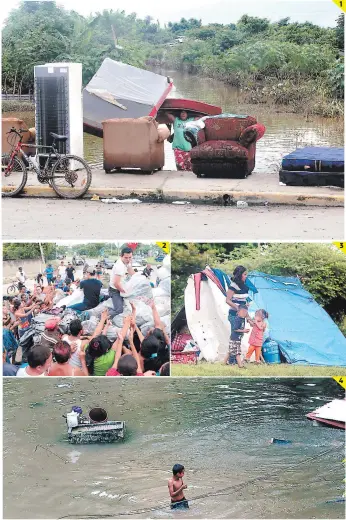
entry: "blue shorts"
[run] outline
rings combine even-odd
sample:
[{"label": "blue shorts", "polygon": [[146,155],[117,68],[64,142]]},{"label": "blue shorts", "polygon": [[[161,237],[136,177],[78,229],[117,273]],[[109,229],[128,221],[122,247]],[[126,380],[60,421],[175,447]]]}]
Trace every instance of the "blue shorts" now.
[{"label": "blue shorts", "polygon": [[175,501],[171,501],[171,506],[170,504],[171,509],[188,509],[189,507],[188,501],[185,498],[179,501],[173,502]]}]

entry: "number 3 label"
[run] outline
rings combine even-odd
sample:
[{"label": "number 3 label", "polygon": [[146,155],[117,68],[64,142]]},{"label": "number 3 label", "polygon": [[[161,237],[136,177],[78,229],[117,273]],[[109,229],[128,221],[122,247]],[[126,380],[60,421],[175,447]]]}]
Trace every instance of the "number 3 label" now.
[{"label": "number 3 label", "polygon": [[346,242],[333,242],[334,247],[335,246],[339,249],[346,254]]}]

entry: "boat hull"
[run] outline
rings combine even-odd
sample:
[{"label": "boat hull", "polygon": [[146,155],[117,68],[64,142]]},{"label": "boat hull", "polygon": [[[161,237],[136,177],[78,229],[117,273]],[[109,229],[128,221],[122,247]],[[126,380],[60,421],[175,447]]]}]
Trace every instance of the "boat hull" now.
[{"label": "boat hull", "polygon": [[306,417],[311,420],[315,421],[322,424],[336,428],[345,429],[346,415],[346,399],[335,399],[329,403],[328,403],[323,406],[318,408],[312,412],[308,413]]},{"label": "boat hull", "polygon": [[321,424],[332,427],[341,429],[345,429],[345,423],[343,422],[332,420],[326,419],[316,416],[316,414],[312,412],[312,413],[307,414],[307,418],[311,420],[315,421]]}]

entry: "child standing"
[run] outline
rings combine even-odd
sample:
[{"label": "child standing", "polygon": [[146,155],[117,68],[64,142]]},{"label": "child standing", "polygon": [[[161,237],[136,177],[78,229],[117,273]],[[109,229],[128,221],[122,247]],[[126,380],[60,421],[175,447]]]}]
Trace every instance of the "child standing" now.
[{"label": "child standing", "polygon": [[249,329],[245,329],[245,319],[248,315],[248,308],[244,305],[239,305],[238,308],[237,313],[232,322],[232,328],[229,345],[229,350],[223,363],[227,365],[230,357],[235,357],[239,368],[245,368],[241,360],[241,341],[243,334],[249,332]]},{"label": "child standing", "polygon": [[180,464],[175,464],[173,467],[173,477],[169,479],[168,484],[169,491],[171,499],[171,509],[188,509],[189,505],[184,495],[184,490],[188,487],[183,483],[184,470],[184,466]]},{"label": "child standing", "polygon": [[250,359],[252,355],[255,350],[256,364],[260,364],[263,341],[264,332],[266,329],[266,324],[265,319],[268,319],[269,315],[264,309],[256,310],[254,320],[248,318],[248,321],[253,328],[249,339],[249,347],[245,359],[247,363]]}]

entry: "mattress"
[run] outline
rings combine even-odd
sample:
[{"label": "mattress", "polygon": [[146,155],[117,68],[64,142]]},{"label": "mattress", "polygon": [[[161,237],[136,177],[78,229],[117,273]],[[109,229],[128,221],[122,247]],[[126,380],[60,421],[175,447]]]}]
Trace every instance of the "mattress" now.
[{"label": "mattress", "polygon": [[344,148],[318,147],[307,147],[303,148],[300,148],[283,157],[282,162],[282,170],[290,171],[321,172],[344,172]]}]

